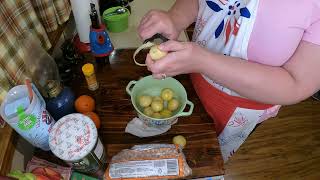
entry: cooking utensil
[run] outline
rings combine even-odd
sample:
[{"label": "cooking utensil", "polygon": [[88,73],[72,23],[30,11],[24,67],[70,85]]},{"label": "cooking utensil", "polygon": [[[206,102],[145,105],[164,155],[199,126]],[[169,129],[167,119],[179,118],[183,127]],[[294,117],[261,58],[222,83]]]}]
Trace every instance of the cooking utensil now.
[{"label": "cooking utensil", "polygon": [[169,39],[163,36],[162,34],[158,33],[152,36],[152,37],[147,39],[143,42],[144,44],[148,42],[153,42],[158,39],[160,39],[162,42],[161,43],[168,41]]},{"label": "cooking utensil", "polygon": [[320,91],[319,91],[312,96],[312,97],[317,100],[320,101]]}]

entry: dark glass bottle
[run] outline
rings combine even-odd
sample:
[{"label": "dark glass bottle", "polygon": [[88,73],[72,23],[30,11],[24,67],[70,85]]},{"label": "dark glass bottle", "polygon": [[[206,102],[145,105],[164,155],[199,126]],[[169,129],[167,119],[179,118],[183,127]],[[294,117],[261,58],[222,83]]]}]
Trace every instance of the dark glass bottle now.
[{"label": "dark glass bottle", "polygon": [[75,96],[71,89],[68,87],[64,87],[57,81],[50,81],[46,86],[49,97],[46,101],[46,107],[50,114],[56,121],[63,117],[64,116],[75,112],[74,106]]}]

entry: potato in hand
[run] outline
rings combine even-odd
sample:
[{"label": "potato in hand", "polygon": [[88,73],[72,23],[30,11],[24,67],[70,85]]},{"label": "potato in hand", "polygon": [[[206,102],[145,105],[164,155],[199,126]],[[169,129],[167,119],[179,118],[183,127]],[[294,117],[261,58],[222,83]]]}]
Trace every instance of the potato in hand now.
[{"label": "potato in hand", "polygon": [[167,55],[167,52],[163,51],[159,49],[159,45],[155,45],[151,47],[149,53],[153,61],[154,60],[158,60],[162,58]]}]

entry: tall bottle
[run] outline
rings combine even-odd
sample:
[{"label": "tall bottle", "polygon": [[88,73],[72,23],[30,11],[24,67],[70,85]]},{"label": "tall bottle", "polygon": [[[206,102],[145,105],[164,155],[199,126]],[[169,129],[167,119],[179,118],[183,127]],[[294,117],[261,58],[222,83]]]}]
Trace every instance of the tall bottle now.
[{"label": "tall bottle", "polygon": [[27,73],[35,84],[46,101],[47,109],[56,121],[63,116],[74,112],[73,105],[75,97],[73,93],[70,88],[64,87],[61,85],[60,80],[59,73],[57,65],[54,60],[40,45],[40,41],[32,32],[28,31],[23,33],[22,38],[20,38],[20,45],[26,54],[24,61],[26,68]]},{"label": "tall bottle", "polygon": [[95,58],[97,63],[100,65],[104,65],[108,63],[109,63],[109,56],[113,50],[112,42],[111,41],[109,37],[109,36],[105,30],[105,26],[100,24],[98,20],[98,14],[95,8],[95,4],[91,3],[90,2],[90,7],[91,11],[90,13],[91,25],[89,37],[90,40],[91,52]]}]

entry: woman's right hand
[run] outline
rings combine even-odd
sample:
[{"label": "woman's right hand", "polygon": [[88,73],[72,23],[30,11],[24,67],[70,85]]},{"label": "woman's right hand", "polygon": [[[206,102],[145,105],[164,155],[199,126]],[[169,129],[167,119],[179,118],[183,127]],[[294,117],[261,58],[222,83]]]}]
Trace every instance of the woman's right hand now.
[{"label": "woman's right hand", "polygon": [[175,25],[173,20],[170,16],[168,12],[164,11],[156,10],[151,10],[143,17],[138,28],[138,32],[140,36],[143,40],[147,39],[153,36],[154,34],[159,33],[170,39],[174,40],[178,38],[180,32]]}]

